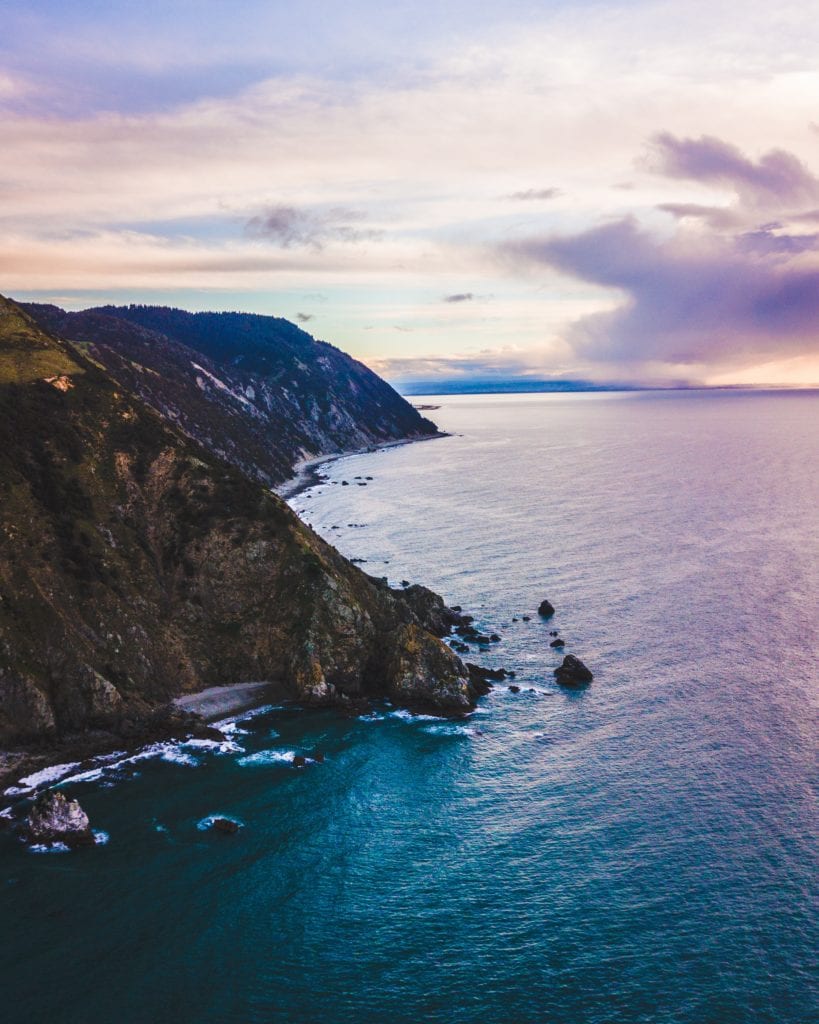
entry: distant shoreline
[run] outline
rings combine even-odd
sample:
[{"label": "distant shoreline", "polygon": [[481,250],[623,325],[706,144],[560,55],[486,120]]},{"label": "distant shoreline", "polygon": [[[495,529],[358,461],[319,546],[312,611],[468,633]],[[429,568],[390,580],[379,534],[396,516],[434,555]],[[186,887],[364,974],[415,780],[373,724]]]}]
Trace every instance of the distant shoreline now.
[{"label": "distant shoreline", "polygon": [[346,457],[371,453],[414,443],[444,438],[452,435],[440,431],[433,434],[402,438],[360,448],[325,455],[295,463],[295,475],[272,490],[285,501],[289,501],[304,491],[321,483],[319,469],[323,466]]}]

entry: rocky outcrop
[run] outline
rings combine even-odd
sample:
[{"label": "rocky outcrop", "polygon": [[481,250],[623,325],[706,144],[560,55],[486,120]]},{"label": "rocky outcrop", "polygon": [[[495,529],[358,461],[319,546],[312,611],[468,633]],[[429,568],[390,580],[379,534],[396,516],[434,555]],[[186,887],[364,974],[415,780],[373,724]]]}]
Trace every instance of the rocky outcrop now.
[{"label": "rocky outcrop", "polygon": [[240,827],[239,823],[231,819],[220,817],[216,817],[211,821],[210,826],[211,830],[224,835],[232,835],[238,833]]},{"label": "rocky outcrop", "polygon": [[25,823],[24,833],[27,840],[33,843],[48,843],[61,842],[70,846],[91,845],[95,842],[88,817],[76,800],[70,800],[60,791],[48,790],[43,792],[37,797]]},{"label": "rocky outcrop", "polygon": [[567,655],[561,665],[553,671],[558,683],[563,686],[574,687],[586,685],[593,680],[593,674],[581,660],[572,655]]},{"label": "rocky outcrop", "polygon": [[408,585],[403,589],[395,592],[410,608],[420,623],[430,632],[439,637],[447,636],[454,628],[468,624],[470,617],[461,615],[460,609],[448,608],[441,597],[429,589],[418,584]]},{"label": "rocky outcrop", "polygon": [[538,610],[539,615],[544,618],[549,618],[555,614],[555,609],[549,600],[545,599],[540,603]]},{"label": "rocky outcrop", "polygon": [[280,318],[234,313],[190,313],[180,310],[149,306],[105,307],[73,313],[49,305],[25,304],[23,308],[47,331],[81,345],[122,386],[212,452],[266,485],[278,485],[293,475],[295,463],[306,458],[364,448],[398,439],[435,435],[436,428],[371,370],[331,345],[317,341],[298,327]]},{"label": "rocky outcrop", "polygon": [[386,678],[389,697],[398,704],[412,706],[428,706],[456,712],[469,710],[473,706],[476,694],[470,682],[468,671],[458,657],[435,637],[418,625],[410,623],[399,630],[386,665]]},{"label": "rocky outcrop", "polygon": [[[366,575],[304,525],[281,499],[168,424],[92,361],[45,334],[20,309],[0,298],[0,594],[0,745],[62,740],[91,729],[132,739],[185,725],[161,710],[171,698],[217,685],[265,680],[278,683],[285,696],[308,703],[343,705],[361,697],[379,697],[462,712],[474,699],[463,663],[431,633],[444,623],[443,601],[421,588],[398,592]],[[16,367],[29,334],[44,364],[72,360],[72,388],[57,390],[44,379],[4,376],[6,354]]]}]

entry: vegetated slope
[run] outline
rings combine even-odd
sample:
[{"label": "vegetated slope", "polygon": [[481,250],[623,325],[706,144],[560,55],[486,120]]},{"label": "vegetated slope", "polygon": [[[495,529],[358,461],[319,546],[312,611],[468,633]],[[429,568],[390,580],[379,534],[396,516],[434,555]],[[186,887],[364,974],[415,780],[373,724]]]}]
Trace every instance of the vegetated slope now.
[{"label": "vegetated slope", "polygon": [[70,314],[54,306],[27,304],[23,307],[46,329],[81,346],[121,384],[213,452],[224,457],[261,482],[275,486],[292,476],[294,464],[301,459],[369,447],[388,441],[436,434],[436,427],[372,371],[333,346],[316,340],[285,319],[238,313],[189,313],[181,310],[147,306],[105,307]]},{"label": "vegetated slope", "polygon": [[[0,743],[61,736],[92,727],[131,736],[151,710],[175,695],[213,685],[254,680],[278,680],[290,695],[308,702],[343,702],[356,695],[389,695],[398,703],[426,702],[442,707],[465,708],[472,696],[464,666],[451,651],[423,627],[403,596],[358,570],[305,526],[279,498],[178,431],[69,345],[44,333],[21,308],[0,297]],[[28,344],[34,371],[21,372]]]}]

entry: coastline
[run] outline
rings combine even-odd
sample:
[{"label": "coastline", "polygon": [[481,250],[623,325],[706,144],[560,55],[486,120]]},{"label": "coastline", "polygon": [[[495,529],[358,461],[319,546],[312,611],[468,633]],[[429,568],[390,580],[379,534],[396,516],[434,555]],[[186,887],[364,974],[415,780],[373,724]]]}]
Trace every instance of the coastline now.
[{"label": "coastline", "polygon": [[[22,746],[10,749],[0,749],[0,793],[23,778],[68,762],[86,765],[116,750],[138,751],[154,742],[179,740],[178,728],[160,726],[157,730],[130,744],[116,733],[98,730],[65,738],[53,746],[37,744],[31,747]],[[258,681],[209,687],[195,693],[181,694],[154,710],[157,715],[167,712],[197,719],[203,725],[288,698],[280,682]],[[297,463],[295,476],[272,490],[287,501],[320,482],[320,467],[347,457],[375,452],[418,442],[439,439],[452,436],[444,431],[432,434],[398,439],[356,449],[324,455]]]},{"label": "coastline", "polygon": [[211,722],[239,712],[253,709],[263,704],[284,699],[287,695],[281,685],[273,682],[261,681],[262,682],[240,683],[210,687],[195,693],[183,695],[172,700],[172,706],[180,711],[197,714],[206,722]]},{"label": "coastline", "polygon": [[304,491],[320,483],[320,467],[347,457],[371,453],[405,445],[445,438],[452,435],[439,431],[433,434],[423,435],[392,440],[373,445],[328,454],[297,462],[294,467],[296,473],[289,479],[271,490],[284,500],[289,501]]},{"label": "coastline", "polygon": [[[161,728],[130,743],[117,734],[98,731],[72,737],[52,747],[21,748],[0,751],[0,796],[12,801],[28,794],[25,787],[16,792],[24,778],[42,775],[42,780],[30,788],[30,792],[45,788],[67,773],[58,771],[63,768],[81,772],[94,769],[114,752],[127,758],[159,744],[184,742],[184,731],[172,725],[166,729]],[[198,720],[200,731],[209,723],[215,723],[270,704],[281,702],[289,697],[280,683],[261,681],[210,687],[174,698],[164,706],[167,710],[189,718],[189,726],[195,726]]]}]

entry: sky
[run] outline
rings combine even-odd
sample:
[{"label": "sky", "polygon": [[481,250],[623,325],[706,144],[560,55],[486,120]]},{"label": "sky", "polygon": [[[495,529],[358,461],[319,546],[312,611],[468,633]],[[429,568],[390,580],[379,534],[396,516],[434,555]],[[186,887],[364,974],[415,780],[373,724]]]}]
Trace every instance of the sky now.
[{"label": "sky", "polygon": [[0,293],[75,309],[105,302],[152,302],[192,309],[232,309],[284,316],[357,357],[396,383],[511,379],[636,384],[819,385],[819,19],[813,5],[800,2],[505,0],[279,2],[275,0],[107,0],[0,0]]}]

